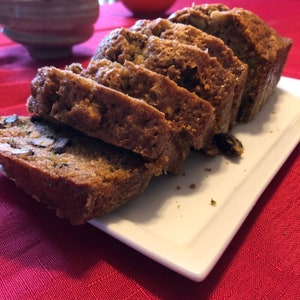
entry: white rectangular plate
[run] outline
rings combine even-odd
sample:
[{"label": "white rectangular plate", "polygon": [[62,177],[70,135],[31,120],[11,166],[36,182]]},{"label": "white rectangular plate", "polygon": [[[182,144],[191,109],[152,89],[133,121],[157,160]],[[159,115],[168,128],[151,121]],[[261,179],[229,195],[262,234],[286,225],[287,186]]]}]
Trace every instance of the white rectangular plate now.
[{"label": "white rectangular plate", "polygon": [[[103,217],[92,219],[90,223],[165,266],[195,281],[202,281],[212,269],[253,207],[259,197],[299,141],[300,137],[300,80],[282,77],[274,94],[253,122],[246,124],[240,124],[235,128],[233,134],[243,142],[245,151],[240,159],[230,159],[221,156],[209,158],[195,152],[190,155],[185,164],[181,176],[161,176],[153,180],[145,193],[125,206]],[[216,205],[211,205],[212,198]]]}]

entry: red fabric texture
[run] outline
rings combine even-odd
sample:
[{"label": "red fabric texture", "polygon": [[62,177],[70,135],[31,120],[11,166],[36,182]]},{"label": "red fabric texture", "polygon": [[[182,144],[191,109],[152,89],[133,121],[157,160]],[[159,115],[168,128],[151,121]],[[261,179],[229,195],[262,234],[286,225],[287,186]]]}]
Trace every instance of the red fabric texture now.
[{"label": "red fabric texture", "polygon": [[[73,226],[67,221],[56,218],[54,213],[32,199],[5,177],[0,174],[0,299],[299,299],[300,281],[300,232],[299,228],[300,214],[299,204],[300,196],[300,161],[298,145],[261,196],[246,220],[213,270],[203,282],[197,283],[183,277],[153,261],[90,225]],[[75,61],[87,64],[98,43],[105,34],[115,27],[132,25],[135,20],[121,3],[102,6],[99,20],[96,25],[94,36],[84,44],[75,47],[73,57],[58,61],[37,62],[31,59],[23,46],[13,43],[0,33],[0,114],[25,113],[25,102],[30,92],[30,82],[39,66],[52,65],[60,67]],[[240,6],[255,12],[285,36],[292,37],[294,44],[284,70],[284,75],[300,79],[300,39],[298,31],[300,27],[299,15],[300,11],[300,2],[295,0],[279,1],[232,1],[222,1],[231,7]],[[194,1],[185,0],[178,0],[169,12],[190,5]]]}]

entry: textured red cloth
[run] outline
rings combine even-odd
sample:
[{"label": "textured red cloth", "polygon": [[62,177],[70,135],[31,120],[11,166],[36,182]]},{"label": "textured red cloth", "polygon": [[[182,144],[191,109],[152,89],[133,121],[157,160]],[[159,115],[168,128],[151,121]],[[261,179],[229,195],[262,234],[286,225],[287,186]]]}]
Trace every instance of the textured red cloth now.
[{"label": "textured red cloth", "polygon": [[[195,283],[169,270],[102,232],[89,225],[79,226],[71,226],[67,221],[56,218],[53,213],[27,196],[5,177],[0,175],[0,299],[299,299],[300,284],[300,211],[299,207],[300,193],[299,181],[300,177],[299,144],[261,196],[250,214],[209,276],[202,283]],[[38,67],[46,64],[61,67],[74,61],[86,64],[100,40],[107,32],[116,27],[132,25],[135,20],[120,2],[112,6],[106,5],[101,8],[100,18],[96,25],[94,36],[87,42],[74,48],[74,56],[66,60],[47,62],[36,62],[30,58],[23,47],[12,42],[0,34],[0,115],[13,112],[24,113],[24,105],[29,92],[29,83],[34,76]],[[290,37],[295,41],[284,71],[284,75],[300,79],[300,37],[298,31],[300,27],[300,2],[296,0],[278,1],[233,1],[222,1],[231,7],[240,6],[252,10],[278,30],[280,34]],[[179,0],[170,11],[190,5],[194,1]]]}]

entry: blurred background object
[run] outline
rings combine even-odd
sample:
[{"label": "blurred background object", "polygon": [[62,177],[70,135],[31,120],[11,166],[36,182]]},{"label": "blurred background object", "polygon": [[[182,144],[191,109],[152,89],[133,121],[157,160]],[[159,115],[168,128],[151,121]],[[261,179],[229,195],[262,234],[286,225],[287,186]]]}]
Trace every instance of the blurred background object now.
[{"label": "blurred background object", "polygon": [[125,7],[129,9],[134,15],[134,16],[141,17],[155,17],[163,15],[176,1],[177,0],[121,0]]},{"label": "blurred background object", "polygon": [[92,36],[94,29],[93,25],[96,21],[99,15],[99,4],[98,0],[50,0],[46,1],[36,0],[9,0],[0,2],[0,23],[2,27],[3,34],[12,40],[25,46],[33,58],[40,59],[47,59],[63,57],[71,55],[73,46],[81,43],[87,40]]},{"label": "blurred background object", "polygon": [[106,4],[112,4],[119,1],[120,0],[99,0],[99,4],[101,5]]}]

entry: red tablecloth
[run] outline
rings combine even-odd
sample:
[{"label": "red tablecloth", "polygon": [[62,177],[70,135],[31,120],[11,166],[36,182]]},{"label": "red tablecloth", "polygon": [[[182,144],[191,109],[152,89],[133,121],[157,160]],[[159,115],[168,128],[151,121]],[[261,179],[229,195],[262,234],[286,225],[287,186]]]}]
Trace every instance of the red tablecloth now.
[{"label": "red tablecloth", "polygon": [[[104,233],[89,225],[79,226],[71,226],[67,221],[56,218],[53,213],[27,196],[5,177],[0,175],[0,299],[203,299],[300,299],[300,228],[299,189],[300,169],[299,144],[259,199],[256,205],[211,273],[202,283],[196,283],[181,276],[151,260]],[[116,27],[132,25],[135,20],[120,2],[111,6],[105,5],[101,7],[100,17],[95,27],[95,34],[89,41],[74,48],[74,56],[68,59],[48,62],[37,62],[31,59],[25,49],[0,34],[0,106],[1,114],[12,110],[11,106],[24,104],[29,93],[29,84],[39,66],[50,65],[61,67],[74,61],[86,64],[100,40],[107,32]],[[229,7],[238,6],[252,10],[264,19],[281,34],[293,38],[294,42],[283,75],[300,79],[300,4],[299,0],[273,1],[242,1],[224,1]],[[170,11],[190,5],[194,1],[186,0],[179,0]]]}]

